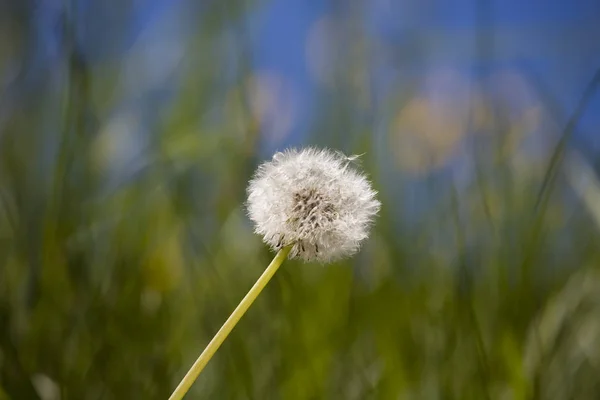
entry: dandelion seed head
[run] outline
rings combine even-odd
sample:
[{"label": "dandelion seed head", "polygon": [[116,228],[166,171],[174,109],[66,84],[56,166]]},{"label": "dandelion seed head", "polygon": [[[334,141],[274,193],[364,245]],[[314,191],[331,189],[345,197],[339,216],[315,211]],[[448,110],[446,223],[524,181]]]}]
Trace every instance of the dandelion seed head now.
[{"label": "dandelion seed head", "polygon": [[300,150],[293,149],[275,154],[272,160],[260,165],[249,185],[247,207],[249,216],[255,225],[255,230],[272,249],[278,250],[287,245],[293,245],[289,258],[299,258],[305,261],[329,262],[350,256],[358,251],[362,242],[368,237],[371,224],[380,207],[380,203],[376,198],[376,194],[367,178],[354,169],[352,163],[358,157],[348,157],[339,152],[310,148]]}]

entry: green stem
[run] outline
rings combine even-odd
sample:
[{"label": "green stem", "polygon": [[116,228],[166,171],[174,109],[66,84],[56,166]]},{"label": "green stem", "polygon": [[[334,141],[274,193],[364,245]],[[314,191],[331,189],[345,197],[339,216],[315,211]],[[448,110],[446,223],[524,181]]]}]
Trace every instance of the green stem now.
[{"label": "green stem", "polygon": [[280,250],[263,273],[213,338],[192,366],[168,400],[181,400],[185,395],[204,368],[221,345],[270,280],[286,258],[292,248],[288,245]]}]

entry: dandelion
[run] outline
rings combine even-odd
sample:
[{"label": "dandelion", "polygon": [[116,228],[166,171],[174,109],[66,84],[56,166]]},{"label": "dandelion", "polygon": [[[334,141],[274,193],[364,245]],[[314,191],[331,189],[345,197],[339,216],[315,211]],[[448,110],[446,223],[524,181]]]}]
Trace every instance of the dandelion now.
[{"label": "dandelion", "polygon": [[368,180],[350,165],[354,158],[325,150],[309,148],[301,151],[293,150],[275,154],[272,161],[262,164],[249,185],[247,207],[250,218],[255,224],[256,233],[262,235],[265,242],[275,251],[291,244],[290,258],[298,258],[306,261],[329,262],[350,256],[357,252],[362,242],[368,237],[370,225],[380,206]]},{"label": "dandelion", "polygon": [[275,154],[272,160],[260,165],[249,185],[247,207],[249,216],[255,225],[255,232],[263,237],[264,242],[278,253],[264,272],[208,345],[172,394],[169,400],[181,400],[205,366],[287,257],[324,263],[348,257],[356,253],[369,234],[370,227],[380,208],[380,202],[366,177],[355,170],[353,164],[359,156],[348,157],[338,152],[308,148],[303,150],[289,150]]}]

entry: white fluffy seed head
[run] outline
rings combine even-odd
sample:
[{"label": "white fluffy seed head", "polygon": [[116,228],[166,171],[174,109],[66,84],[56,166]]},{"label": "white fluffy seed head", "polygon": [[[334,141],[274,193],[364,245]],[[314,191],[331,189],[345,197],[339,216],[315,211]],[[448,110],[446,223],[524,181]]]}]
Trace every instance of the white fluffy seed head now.
[{"label": "white fluffy seed head", "polygon": [[311,148],[298,151],[294,149],[275,154],[272,160],[260,165],[249,185],[247,206],[249,217],[255,224],[255,230],[273,250],[278,250],[284,246],[293,245],[289,258],[299,258],[305,261],[329,262],[350,256],[358,251],[362,242],[368,237],[370,226],[381,205],[369,181],[352,167],[350,158],[339,153]]}]

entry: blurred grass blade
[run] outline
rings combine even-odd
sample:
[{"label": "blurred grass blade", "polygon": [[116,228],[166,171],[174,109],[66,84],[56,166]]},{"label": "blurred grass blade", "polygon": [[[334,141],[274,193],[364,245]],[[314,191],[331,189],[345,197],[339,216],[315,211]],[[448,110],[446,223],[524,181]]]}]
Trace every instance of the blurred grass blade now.
[{"label": "blurred grass blade", "polygon": [[572,187],[581,199],[593,218],[599,229],[600,227],[600,184],[594,171],[583,158],[574,152],[569,152],[565,168],[567,180]]}]

